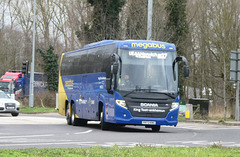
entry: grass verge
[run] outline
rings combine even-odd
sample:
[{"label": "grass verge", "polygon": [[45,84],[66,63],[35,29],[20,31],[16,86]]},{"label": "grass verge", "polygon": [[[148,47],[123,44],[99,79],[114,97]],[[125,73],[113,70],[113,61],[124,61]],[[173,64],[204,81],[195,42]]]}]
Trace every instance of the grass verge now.
[{"label": "grass verge", "polygon": [[177,147],[171,148],[173,147],[162,147],[158,148],[152,147],[143,147],[141,146],[130,148],[114,146],[115,147],[109,147],[105,148],[96,146],[97,147],[85,148],[55,148],[35,149],[37,148],[14,150],[4,149],[0,151],[0,156],[16,157],[27,156],[32,156],[43,157],[47,156],[52,157],[52,156],[63,157],[77,157],[81,156],[86,157],[84,156],[97,157],[99,156],[110,157],[160,157],[158,156],[165,157],[175,157],[190,156],[188,157],[195,156],[201,156],[205,157],[206,156],[216,157],[231,156],[240,156],[240,148],[229,148],[201,147],[195,148]]},{"label": "grass verge", "polygon": [[26,107],[22,106],[20,109],[20,112],[23,113],[45,113],[54,112],[58,112],[58,110],[54,108],[50,108],[46,107],[45,108],[41,107],[37,107],[37,106],[32,108],[30,107]]}]

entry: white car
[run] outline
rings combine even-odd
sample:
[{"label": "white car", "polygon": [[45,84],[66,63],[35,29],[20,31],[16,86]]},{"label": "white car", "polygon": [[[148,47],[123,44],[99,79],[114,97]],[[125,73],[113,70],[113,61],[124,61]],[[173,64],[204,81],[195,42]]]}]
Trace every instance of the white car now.
[{"label": "white car", "polygon": [[2,91],[0,91],[0,113],[11,113],[12,116],[18,116],[20,111],[20,103],[17,101],[12,99],[6,94]]}]

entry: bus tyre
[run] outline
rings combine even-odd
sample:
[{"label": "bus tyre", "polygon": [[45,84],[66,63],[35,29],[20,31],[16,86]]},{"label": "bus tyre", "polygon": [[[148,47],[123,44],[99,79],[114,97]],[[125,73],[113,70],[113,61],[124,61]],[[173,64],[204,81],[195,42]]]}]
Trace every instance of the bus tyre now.
[{"label": "bus tyre", "polygon": [[78,125],[81,126],[86,126],[87,124],[87,120],[83,119],[75,119],[78,121]]},{"label": "bus tyre", "polygon": [[70,125],[72,124],[71,119],[70,113],[69,104],[68,104],[66,108],[66,116],[67,124]]},{"label": "bus tyre", "polygon": [[104,116],[105,118],[104,113],[104,107],[102,107],[101,118],[100,116],[101,125],[101,129],[104,130],[108,130],[109,128],[109,124],[106,122],[104,122]]},{"label": "bus tyre", "polygon": [[157,126],[152,126],[152,131],[155,132],[159,132],[160,130],[160,125],[155,125]]},{"label": "bus tyre", "polygon": [[79,124],[79,119],[75,117],[75,107],[74,102],[71,107],[71,121],[73,126],[78,126]]}]

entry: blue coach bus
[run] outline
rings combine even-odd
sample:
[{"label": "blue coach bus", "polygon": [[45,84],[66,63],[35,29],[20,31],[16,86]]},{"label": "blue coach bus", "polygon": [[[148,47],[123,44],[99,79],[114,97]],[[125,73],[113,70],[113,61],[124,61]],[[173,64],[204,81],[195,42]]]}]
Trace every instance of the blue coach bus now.
[{"label": "blue coach bus", "polygon": [[176,63],[180,61],[185,62],[184,69],[184,76],[188,78],[189,70],[185,57],[177,56],[175,44],[156,41],[136,40],[127,40],[123,41],[117,40],[105,40],[99,42],[88,44],[82,49],[62,54],[59,73],[59,86],[58,90],[59,98],[59,114],[66,116],[67,125],[87,125],[87,121],[101,121],[100,125],[102,130],[107,130],[113,125],[142,125],[152,129],[152,131],[159,131],[161,125],[167,125],[176,126],[178,122],[179,99],[178,92],[178,67]]}]

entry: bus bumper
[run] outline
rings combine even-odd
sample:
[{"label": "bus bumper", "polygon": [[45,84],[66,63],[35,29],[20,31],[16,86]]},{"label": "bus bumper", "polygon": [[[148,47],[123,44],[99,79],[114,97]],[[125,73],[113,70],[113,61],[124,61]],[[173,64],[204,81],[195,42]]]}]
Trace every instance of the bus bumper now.
[{"label": "bus bumper", "polygon": [[176,108],[176,109],[169,112],[165,118],[161,118],[145,117],[133,117],[129,111],[127,110],[124,112],[118,113],[116,117],[115,118],[115,123],[129,125],[173,125],[173,126],[177,125],[178,121],[178,108]]}]

